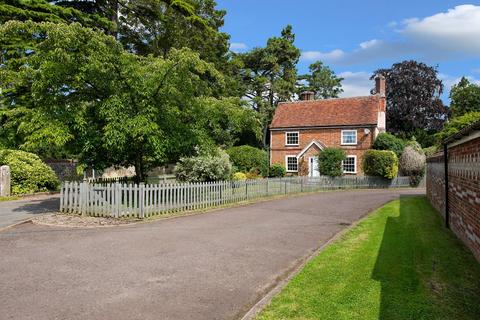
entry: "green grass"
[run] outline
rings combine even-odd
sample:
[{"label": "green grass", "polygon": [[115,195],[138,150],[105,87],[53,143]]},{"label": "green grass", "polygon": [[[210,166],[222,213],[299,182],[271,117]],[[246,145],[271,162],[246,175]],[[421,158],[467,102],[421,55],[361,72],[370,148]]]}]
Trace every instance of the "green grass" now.
[{"label": "green grass", "polygon": [[329,246],[307,264],[258,316],[256,320],[279,319],[388,319],[480,319],[480,266],[473,256],[453,234],[444,228],[441,218],[424,197],[403,197],[377,210]]},{"label": "green grass", "polygon": [[0,202],[5,201],[9,201],[21,199],[20,198],[19,196],[9,196],[7,197],[0,197]]}]

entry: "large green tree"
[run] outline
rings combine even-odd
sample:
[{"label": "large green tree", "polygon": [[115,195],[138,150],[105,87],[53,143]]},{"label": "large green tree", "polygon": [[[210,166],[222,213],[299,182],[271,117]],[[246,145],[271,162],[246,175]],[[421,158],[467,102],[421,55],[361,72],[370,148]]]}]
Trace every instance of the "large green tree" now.
[{"label": "large green tree", "polygon": [[101,169],[110,165],[135,165],[138,179],[142,179],[147,169],[151,166],[177,160],[180,156],[191,154],[197,145],[211,144],[211,136],[204,127],[198,125],[198,119],[204,115],[204,106],[219,103],[205,100],[215,88],[222,85],[222,77],[212,65],[200,59],[198,54],[188,49],[172,50],[168,58],[139,56],[126,52],[115,38],[91,29],[83,28],[78,24],[60,24],[11,21],[0,27],[0,44],[12,47],[20,39],[39,38],[28,54],[4,56],[0,69],[0,81],[3,94],[1,98],[2,126],[6,126],[20,134],[19,147],[41,153],[46,150],[66,148],[70,152],[78,155],[81,162]]},{"label": "large green tree", "polygon": [[241,80],[245,90],[245,95],[248,99],[253,109],[259,113],[262,121],[263,129],[263,143],[267,145],[267,131],[275,109],[279,102],[291,100],[296,90],[297,72],[296,65],[300,56],[300,51],[294,44],[295,36],[290,25],[282,30],[280,37],[273,37],[268,39],[266,47],[256,48],[246,53],[239,54],[235,59],[239,59],[242,63],[241,74]]},{"label": "large green tree", "polygon": [[[85,12],[75,8],[58,6],[46,0],[2,0],[0,3],[0,23],[4,23],[10,20],[26,21],[30,20],[36,22],[43,22],[66,23],[77,22],[87,27],[93,27],[111,31],[116,26],[107,18],[98,12]],[[87,3],[90,1],[83,1],[82,2]]]},{"label": "large green tree", "polygon": [[448,114],[448,110],[444,105],[440,97],[443,91],[443,83],[438,77],[438,72],[436,68],[413,60],[394,64],[391,68],[385,69],[380,69],[374,72],[371,78],[372,80],[378,75],[384,75],[386,80],[387,113],[386,111],[387,129],[389,132],[409,138],[413,136],[428,134],[439,131],[447,119]]},{"label": "large green tree", "polygon": [[450,107],[453,117],[458,117],[470,112],[480,112],[480,86],[470,82],[466,77],[462,77],[459,83],[453,86],[450,92],[450,96],[451,102]]},{"label": "large green tree", "polygon": [[316,61],[309,66],[309,72],[310,73],[298,76],[299,82],[298,94],[304,91],[311,91],[315,92],[315,98],[318,99],[337,98],[343,91],[341,83],[344,79],[336,75],[329,67],[325,65],[320,61]]}]

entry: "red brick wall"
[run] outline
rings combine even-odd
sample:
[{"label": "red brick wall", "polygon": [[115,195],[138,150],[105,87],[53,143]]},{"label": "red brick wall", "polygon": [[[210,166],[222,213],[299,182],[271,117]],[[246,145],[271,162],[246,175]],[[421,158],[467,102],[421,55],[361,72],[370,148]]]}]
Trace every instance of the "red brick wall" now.
[{"label": "red brick wall", "polygon": [[[480,137],[466,142],[450,147],[448,151],[448,167],[449,191],[448,198],[449,202],[450,226],[452,230],[472,251],[480,262]],[[427,197],[435,208],[445,217],[445,192],[444,169],[443,154],[427,158]]]},{"label": "red brick wall", "polygon": [[[357,155],[357,175],[363,175],[361,165],[364,152],[372,147],[374,139],[374,128],[370,128],[370,133],[366,135],[363,128],[357,129],[357,145],[353,146],[341,146],[341,128],[324,128],[320,129],[284,130],[271,131],[271,163],[278,163],[285,166],[285,155],[296,155],[315,139],[317,141],[326,147],[339,147],[345,150],[348,155]],[[285,131],[299,131],[299,146],[285,146]],[[305,160],[310,156],[318,154],[318,149],[314,147],[307,152],[304,156]]]}]

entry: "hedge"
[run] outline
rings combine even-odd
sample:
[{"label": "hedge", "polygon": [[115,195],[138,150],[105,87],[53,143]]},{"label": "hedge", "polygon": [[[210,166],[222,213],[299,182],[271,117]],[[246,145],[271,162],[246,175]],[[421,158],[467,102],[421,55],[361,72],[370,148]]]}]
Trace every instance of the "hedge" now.
[{"label": "hedge", "polygon": [[339,176],[343,175],[342,161],[346,160],[346,154],[344,150],[339,148],[328,147],[322,150],[319,154],[319,170],[321,174],[333,177]]},{"label": "hedge", "polygon": [[396,177],[398,173],[398,159],[396,155],[393,151],[385,150],[368,150],[364,153],[363,160],[363,165],[362,163],[363,170],[366,175],[383,177],[388,179],[392,179]]},{"label": "hedge", "polygon": [[380,150],[389,150],[395,152],[395,153],[399,158],[402,153],[405,147],[406,143],[405,141],[389,133],[380,133],[375,140],[373,145],[373,149]]},{"label": "hedge", "polygon": [[0,165],[7,165],[10,167],[11,175],[11,190],[12,194],[28,194],[38,192],[53,191],[58,189],[60,183],[52,168],[47,165],[35,154],[23,151],[5,149],[7,150],[0,150]]},{"label": "hedge", "polygon": [[226,151],[234,167],[239,171],[246,172],[258,171],[262,176],[266,175],[268,167],[268,159],[267,152],[261,149],[246,145],[229,148]]}]

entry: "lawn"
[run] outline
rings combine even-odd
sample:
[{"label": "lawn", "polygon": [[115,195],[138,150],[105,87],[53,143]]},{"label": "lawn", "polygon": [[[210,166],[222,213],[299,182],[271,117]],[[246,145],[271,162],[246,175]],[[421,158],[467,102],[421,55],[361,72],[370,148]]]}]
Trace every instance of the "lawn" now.
[{"label": "lawn", "polygon": [[305,267],[258,316],[256,320],[275,319],[336,319],[480,319],[480,266],[473,256],[453,234],[444,228],[440,217],[424,197],[403,197],[399,200],[394,201],[377,210],[310,261]]}]

